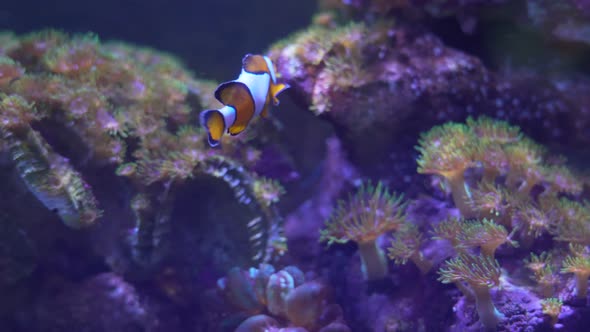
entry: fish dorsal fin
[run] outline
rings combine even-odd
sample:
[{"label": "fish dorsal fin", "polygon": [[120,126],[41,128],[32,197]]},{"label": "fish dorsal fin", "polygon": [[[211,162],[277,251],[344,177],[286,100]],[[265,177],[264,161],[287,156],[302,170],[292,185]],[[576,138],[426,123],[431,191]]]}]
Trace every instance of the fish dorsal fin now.
[{"label": "fish dorsal fin", "polygon": [[242,61],[242,66],[245,71],[254,74],[265,74],[265,73],[270,75],[270,71],[266,61],[262,55],[247,54]]},{"label": "fish dorsal fin", "polygon": [[216,98],[222,103],[233,107],[236,111],[236,117],[234,123],[228,128],[228,132],[233,135],[236,135],[245,129],[255,113],[255,102],[248,86],[241,82],[231,81],[220,84],[215,93]]}]

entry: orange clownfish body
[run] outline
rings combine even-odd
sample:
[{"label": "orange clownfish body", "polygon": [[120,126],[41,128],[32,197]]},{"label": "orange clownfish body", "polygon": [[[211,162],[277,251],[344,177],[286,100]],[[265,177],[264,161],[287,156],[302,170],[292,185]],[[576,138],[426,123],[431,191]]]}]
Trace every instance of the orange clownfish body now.
[{"label": "orange clownfish body", "polygon": [[225,132],[234,135],[241,133],[247,126],[253,117],[257,115],[267,117],[271,103],[275,105],[280,104],[277,95],[290,86],[277,82],[273,63],[267,56],[247,54],[242,60],[242,70],[238,79],[220,84],[215,91],[215,97],[225,106],[220,109],[203,111],[200,115],[200,124],[207,129],[210,146],[216,146]]}]

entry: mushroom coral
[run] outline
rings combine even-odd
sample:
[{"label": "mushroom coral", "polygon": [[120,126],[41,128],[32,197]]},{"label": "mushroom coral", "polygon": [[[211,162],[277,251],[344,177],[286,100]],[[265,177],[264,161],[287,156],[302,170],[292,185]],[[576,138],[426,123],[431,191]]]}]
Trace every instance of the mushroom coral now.
[{"label": "mushroom coral", "polygon": [[[305,274],[295,266],[288,266],[278,271],[270,264],[261,264],[259,268],[251,268],[246,271],[236,267],[232,268],[226,277],[219,279],[217,285],[217,292],[229,306],[240,313],[236,317],[243,319],[243,315],[250,316],[237,327],[236,331],[274,331],[273,327],[278,331],[325,331],[329,325],[343,327],[338,331],[349,331],[345,324],[341,322],[342,311],[339,306],[330,302],[330,292],[327,285],[317,280],[306,280]],[[289,328],[281,329],[283,325],[289,325]]]},{"label": "mushroom coral", "polygon": [[333,243],[344,243],[351,241],[357,242],[361,258],[363,274],[367,280],[375,280],[383,278],[387,275],[387,262],[384,254],[377,244],[377,239],[385,233],[399,229],[405,221],[405,204],[401,195],[391,194],[380,181],[375,187],[370,184],[363,185],[354,197],[349,197],[348,201],[340,201],[337,207],[325,224],[325,228],[320,231],[320,242],[327,242],[329,246]]}]

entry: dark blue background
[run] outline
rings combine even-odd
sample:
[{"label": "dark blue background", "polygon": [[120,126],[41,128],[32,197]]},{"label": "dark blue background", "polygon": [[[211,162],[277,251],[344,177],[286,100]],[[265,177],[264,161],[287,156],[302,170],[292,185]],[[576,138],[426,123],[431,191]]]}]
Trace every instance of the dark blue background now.
[{"label": "dark blue background", "polygon": [[20,33],[24,33],[48,27],[61,29],[68,32],[96,32],[102,40],[115,39],[148,46],[175,54],[188,64],[198,77],[213,79],[220,81],[230,79],[237,74],[242,56],[246,53],[262,52],[273,42],[284,37],[290,33],[307,26],[316,7],[316,0],[277,1],[265,0],[158,0],[103,0],[99,1],[77,0],[0,0],[0,30],[8,30]]}]

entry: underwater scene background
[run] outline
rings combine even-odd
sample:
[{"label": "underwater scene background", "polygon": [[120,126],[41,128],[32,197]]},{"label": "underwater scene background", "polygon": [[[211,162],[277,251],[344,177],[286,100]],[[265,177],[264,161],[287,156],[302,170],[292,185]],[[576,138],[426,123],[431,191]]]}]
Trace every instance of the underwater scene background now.
[{"label": "underwater scene background", "polygon": [[590,316],[588,284],[590,270],[590,0],[482,0],[128,1],[22,1],[0,2],[0,332],[69,331],[151,332],[162,331],[318,332],[377,331],[588,331]]}]

